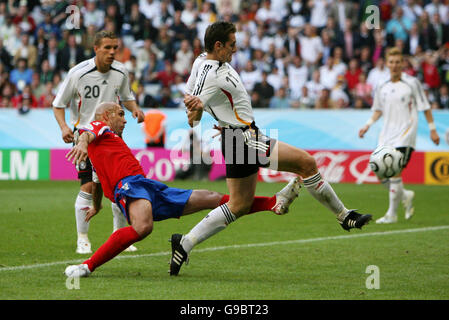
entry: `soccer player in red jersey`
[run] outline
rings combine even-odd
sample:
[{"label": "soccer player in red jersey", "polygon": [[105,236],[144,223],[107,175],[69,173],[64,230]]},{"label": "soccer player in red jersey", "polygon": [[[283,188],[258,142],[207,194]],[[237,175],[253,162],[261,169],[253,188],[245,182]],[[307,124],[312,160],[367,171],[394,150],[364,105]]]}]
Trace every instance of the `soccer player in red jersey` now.
[{"label": "soccer player in red jersey", "polygon": [[[147,179],[139,163],[121,137],[124,128],[126,123],[124,110],[117,103],[106,102],[99,105],[96,111],[95,120],[80,130],[80,136],[77,144],[67,153],[67,159],[75,164],[85,160],[89,156],[95,171],[93,194],[93,207],[88,210],[86,216],[87,222],[100,211],[103,192],[109,200],[118,205],[130,225],[115,231],[103,245],[88,259],[79,265],[74,265],[66,267],[65,274],[69,277],[86,277],[98,267],[114,257],[134,243],[143,239],[153,231],[153,221],[158,221],[170,218],[176,218],[205,209],[211,209],[228,202],[229,196],[207,190],[191,190],[172,188],[155,180]],[[276,201],[276,196],[271,197],[256,197],[251,208],[251,212],[264,211],[271,211]]]}]

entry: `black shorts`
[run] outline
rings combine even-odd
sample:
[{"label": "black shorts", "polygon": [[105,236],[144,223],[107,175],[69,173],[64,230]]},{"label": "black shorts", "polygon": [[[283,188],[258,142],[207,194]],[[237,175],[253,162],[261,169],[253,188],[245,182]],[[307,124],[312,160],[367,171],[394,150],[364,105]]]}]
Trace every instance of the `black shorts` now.
[{"label": "black shorts", "polygon": [[268,167],[270,164],[269,157],[274,147],[277,140],[271,138],[263,134],[253,122],[250,126],[239,128],[223,128],[221,132],[222,153],[225,159],[226,169],[226,178],[244,178],[258,172],[260,167]]},{"label": "black shorts", "polygon": [[[87,158],[86,161],[81,162],[79,165],[76,165],[76,169],[78,173],[78,178],[80,181],[80,185],[83,185],[89,182],[92,182],[92,166],[89,158]],[[74,127],[74,133],[78,131],[78,129]]]},{"label": "black shorts", "polygon": [[410,147],[397,147],[396,150],[400,151],[403,155],[402,168],[405,169],[411,158],[411,156],[414,150],[414,148]]}]

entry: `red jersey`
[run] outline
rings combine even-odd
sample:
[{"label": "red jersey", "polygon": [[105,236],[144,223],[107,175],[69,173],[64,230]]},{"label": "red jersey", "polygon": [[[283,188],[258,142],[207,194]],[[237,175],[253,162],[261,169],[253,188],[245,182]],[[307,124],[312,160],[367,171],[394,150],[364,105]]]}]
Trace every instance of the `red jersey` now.
[{"label": "red jersey", "polygon": [[128,176],[141,175],[145,176],[142,167],[129,148],[122,139],[116,134],[104,123],[100,121],[94,121],[80,130],[80,134],[85,131],[88,131],[95,135],[94,140],[88,145],[88,155],[93,166],[97,174],[103,189],[104,195],[114,203],[114,192],[116,184],[122,179]]}]

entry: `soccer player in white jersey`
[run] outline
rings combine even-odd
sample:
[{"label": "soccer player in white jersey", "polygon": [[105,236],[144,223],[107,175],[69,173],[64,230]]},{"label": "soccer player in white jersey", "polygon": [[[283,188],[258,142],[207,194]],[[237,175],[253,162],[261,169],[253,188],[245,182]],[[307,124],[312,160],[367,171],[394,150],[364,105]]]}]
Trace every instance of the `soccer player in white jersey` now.
[{"label": "soccer player in white jersey", "polygon": [[[193,65],[187,85],[187,93],[184,100],[187,110],[188,121],[191,127],[200,121],[204,110],[211,114],[218,122],[221,129],[222,150],[226,164],[226,180],[230,195],[229,201],[214,209],[186,235],[176,234],[172,235],[172,256],[170,264],[170,275],[178,275],[181,266],[186,260],[193,247],[222,230],[238,218],[247,214],[254,199],[259,167],[268,167],[283,171],[293,172],[300,176],[304,185],[311,195],[335,214],[338,221],[345,230],[362,227],[371,219],[371,215],[358,213],[354,210],[347,210],[328,182],[323,179],[318,171],[315,159],[305,151],[268,137],[261,133],[255,124],[250,98],[238,74],[231,66],[232,55],[236,52],[235,25],[227,22],[216,22],[208,27],[205,34],[205,43],[206,53],[197,58]],[[291,202],[298,196],[301,180],[299,177],[291,180],[286,187],[276,194],[276,202],[273,208],[278,215],[286,213]]]},{"label": "soccer player in white jersey", "polygon": [[[111,32],[101,31],[96,34],[94,45],[95,57],[84,61],[70,69],[53,102],[53,108],[54,114],[62,133],[62,139],[67,143],[73,143],[76,136],[78,128],[88,124],[94,119],[96,107],[102,102],[116,102],[121,103],[129,110],[139,123],[144,120],[144,115],[138,106],[130,89],[128,72],[123,64],[113,59],[118,47],[118,40],[116,35]],[[88,236],[89,222],[85,221],[86,212],[92,205],[92,168],[89,160],[77,167],[81,187],[75,202],[75,213],[78,238],[76,252],[82,254],[91,253],[91,245]],[[114,231],[128,224],[117,206],[113,202],[112,206],[113,216],[113,227]],[[65,122],[65,109],[68,105],[70,109],[70,121],[73,129]],[[128,251],[135,251],[136,247],[130,247]]]},{"label": "soccer player in white jersey", "polygon": [[[396,48],[392,48],[387,52],[386,61],[390,72],[390,76],[388,80],[379,84],[376,90],[372,107],[373,114],[364,126],[359,130],[359,137],[363,138],[370,126],[382,116],[384,116],[384,123],[378,141],[378,146],[392,146],[399,150],[403,155],[403,170],[410,160],[411,155],[415,148],[418,124],[418,111],[423,111],[430,130],[430,138],[437,146],[439,143],[439,137],[434,123],[430,105],[426,97],[422,86],[418,79],[402,72],[403,66],[403,57],[400,50]],[[403,185],[402,178],[402,169],[401,172],[392,178],[381,181],[383,185],[389,189],[389,207],[387,213],[382,217],[375,221],[379,224],[393,223],[397,222],[397,212],[399,204],[401,200],[405,208],[405,218],[410,219],[414,212],[413,202],[414,194],[413,190],[406,190]]]}]

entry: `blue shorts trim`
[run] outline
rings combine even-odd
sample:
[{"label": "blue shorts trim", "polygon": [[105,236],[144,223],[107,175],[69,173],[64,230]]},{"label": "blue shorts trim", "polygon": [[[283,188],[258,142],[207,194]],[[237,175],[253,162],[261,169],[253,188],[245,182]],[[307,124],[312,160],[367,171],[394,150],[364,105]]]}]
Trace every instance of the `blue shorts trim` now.
[{"label": "blue shorts trim", "polygon": [[146,199],[150,201],[152,205],[153,221],[159,221],[171,218],[178,218],[181,216],[185,206],[193,191],[190,189],[182,189],[169,187],[162,183],[154,180],[148,179],[141,175],[127,177],[119,181],[116,186],[114,194],[114,198],[116,203],[119,207],[130,225],[131,222],[128,213],[128,203],[135,199]]}]

